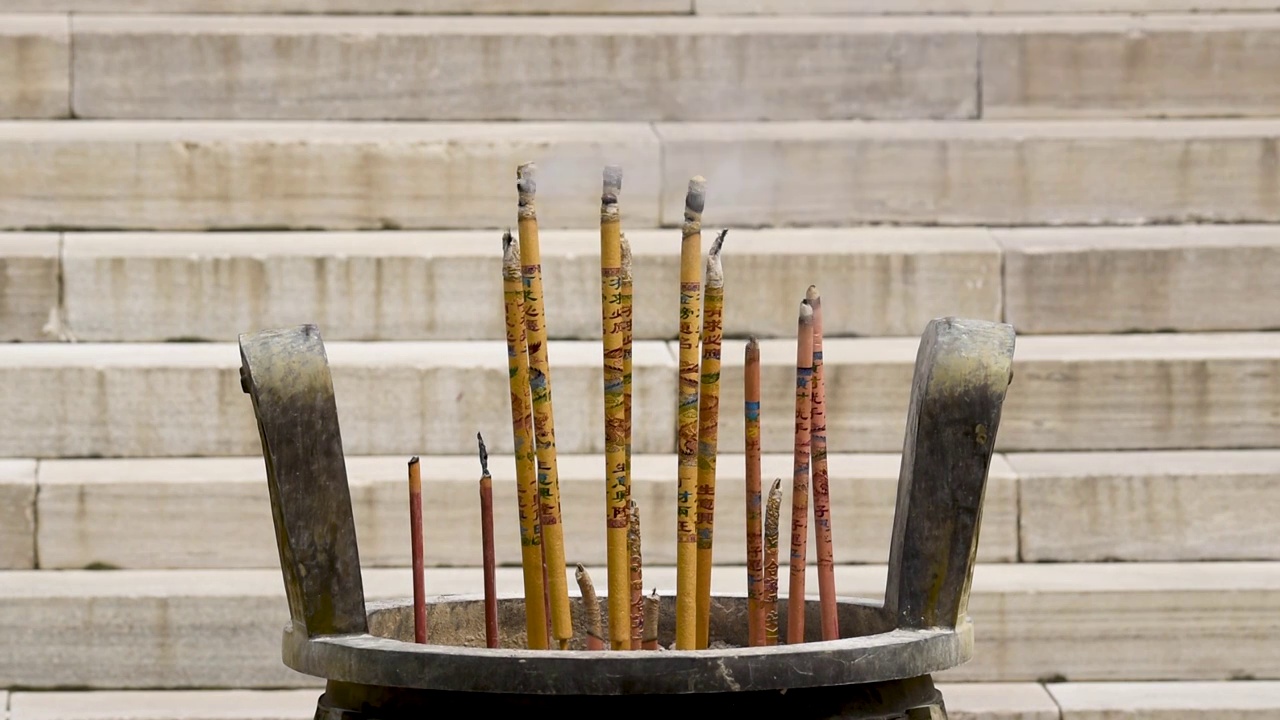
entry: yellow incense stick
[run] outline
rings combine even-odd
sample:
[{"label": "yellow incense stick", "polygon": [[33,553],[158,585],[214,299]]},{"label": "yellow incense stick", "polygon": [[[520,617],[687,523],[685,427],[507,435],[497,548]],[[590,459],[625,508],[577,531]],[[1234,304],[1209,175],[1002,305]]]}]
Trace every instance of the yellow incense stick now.
[{"label": "yellow incense stick", "polygon": [[798,327],[795,408],[795,424],[790,558],[789,565],[788,620],[787,644],[804,643],[805,607],[805,570],[808,528],[811,423],[811,385],[813,366],[813,311],[807,300],[801,302]]},{"label": "yellow incense stick", "polygon": [[532,162],[519,166],[517,172],[519,241],[525,294],[524,298],[533,414],[537,449],[540,510],[553,634],[561,649],[566,649],[573,634],[564,551],[549,362],[547,347],[547,334],[540,261],[540,248],[536,210],[536,169]]},{"label": "yellow incense stick", "polygon": [[678,445],[677,539],[676,650],[691,650],[697,647],[696,585],[697,581],[697,537],[694,513],[697,501],[698,420],[700,299],[701,214],[704,208],[706,180],[699,176],[690,181],[687,194],[682,232],[680,285]]},{"label": "yellow incense stick", "polygon": [[626,470],[628,481],[628,493],[630,494],[632,443],[633,430],[632,425],[633,342],[633,278],[631,246],[623,232],[621,236],[622,301],[621,305],[624,322],[623,349],[623,385],[625,416]]},{"label": "yellow incense stick", "polygon": [[779,586],[778,575],[779,570],[778,559],[781,494],[781,478],[777,478],[773,484],[768,496],[766,507],[764,525],[764,574],[762,603],[764,607],[764,645],[777,645],[779,630],[778,593]]},{"label": "yellow incense stick", "polygon": [[721,251],[727,232],[726,228],[715,240],[707,256],[703,305],[701,376],[699,399],[699,417],[697,503],[696,523],[697,533],[697,642],[700,649],[708,648],[709,641],[709,623],[713,558],[714,516],[718,437],[719,402],[724,284]]},{"label": "yellow incense stick", "polygon": [[809,286],[806,298],[813,310],[813,367],[811,401],[811,440],[812,492],[821,612],[821,627],[823,640],[839,639],[834,572],[833,542],[831,521],[826,430],[824,373],[822,342],[822,317],[821,298],[816,286]]},{"label": "yellow incense stick", "polygon": [[626,464],[625,407],[623,380],[623,346],[624,324],[622,305],[622,264],[618,196],[621,189],[622,173],[620,167],[608,166],[604,172],[600,222],[602,328],[603,352],[603,389],[605,428],[605,452],[608,608],[610,645],[613,650],[630,649],[630,575],[628,545],[630,495],[627,480]]},{"label": "yellow incense stick", "polygon": [[542,548],[531,403],[528,379],[528,363],[523,301],[524,293],[518,246],[509,231],[503,235],[503,279],[513,435],[520,528],[521,552],[525,597],[525,610],[528,648],[545,650],[548,646],[542,566]]},{"label": "yellow incense stick", "polygon": [[643,591],[641,533],[639,506],[633,498],[630,502],[630,523],[628,535],[628,548],[630,564],[631,598],[631,650],[639,649],[642,642],[644,604]]}]

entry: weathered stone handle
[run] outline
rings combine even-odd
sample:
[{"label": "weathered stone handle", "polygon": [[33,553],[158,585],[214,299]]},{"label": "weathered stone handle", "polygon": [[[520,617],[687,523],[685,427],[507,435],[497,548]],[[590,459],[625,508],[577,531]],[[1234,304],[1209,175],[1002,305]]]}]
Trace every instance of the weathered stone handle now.
[{"label": "weathered stone handle", "polygon": [[976,555],[983,498],[1005,394],[1011,381],[1015,334],[1011,325],[946,317],[931,321],[923,334],[916,361],[904,443],[891,548],[885,606],[900,628],[954,627],[965,617]]},{"label": "weathered stone handle", "polygon": [[251,396],[262,444],[283,577],[294,628],[309,637],[367,632],[367,620],[353,516],[333,388],[323,343],[315,324],[240,335],[242,388]]}]

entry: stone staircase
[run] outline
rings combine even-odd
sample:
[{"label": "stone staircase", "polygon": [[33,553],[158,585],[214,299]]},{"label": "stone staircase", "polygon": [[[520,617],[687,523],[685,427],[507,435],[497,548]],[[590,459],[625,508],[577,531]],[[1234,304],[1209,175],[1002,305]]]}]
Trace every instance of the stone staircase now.
[{"label": "stone staircase", "polygon": [[[520,590],[499,269],[499,230],[515,223],[514,166],[537,161],[568,558],[603,571],[597,208],[602,165],[624,165],[623,222],[636,254],[636,489],[646,520],[646,583],[673,587],[675,430],[678,221],[689,176],[709,178],[708,227],[729,227],[723,408],[740,407],[743,338],[763,339],[765,473],[789,473],[794,307],[810,282],[826,295],[829,428],[839,590],[874,597],[882,592],[910,376],[919,334],[931,317],[955,315],[1012,322],[1021,334],[988,490],[971,607],[978,639],[975,660],[942,676],[953,718],[1062,720],[1280,718],[1280,257],[1280,7],[1271,0],[489,0],[0,0],[0,341],[0,402],[0,720],[281,720],[311,717],[318,683],[281,665],[278,632],[287,618],[256,428],[238,379],[237,333],[311,321],[321,325],[333,369],[369,597],[409,594],[404,459],[421,453],[432,520],[425,528],[429,589],[474,592],[480,587],[474,432],[482,430],[494,453],[500,591]],[[742,591],[742,421],[722,417],[716,587]]]}]

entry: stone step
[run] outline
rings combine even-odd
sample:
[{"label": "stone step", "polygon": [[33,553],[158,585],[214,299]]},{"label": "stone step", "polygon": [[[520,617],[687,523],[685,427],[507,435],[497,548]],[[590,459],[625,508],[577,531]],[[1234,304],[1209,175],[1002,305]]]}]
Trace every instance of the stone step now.
[{"label": "stone step", "polygon": [[1144,720],[1216,720],[1227,717],[1272,720],[1280,719],[1280,682],[1161,682],[1055,683],[1045,686],[1060,709],[1062,720],[1112,720],[1116,718],[1140,718]]},{"label": "stone step", "polygon": [[1014,225],[1280,221],[1275,160],[1280,120],[1056,121],[829,123],[365,123],[94,121],[60,122],[0,122],[0,229],[465,229],[506,227],[514,220],[513,167],[530,159],[542,164],[538,212],[545,228],[597,227],[601,167],[614,161],[626,167],[623,219],[629,229],[679,224],[689,177],[700,174],[710,179],[707,227],[869,224]]},{"label": "stone step", "polygon": [[1280,60],[1280,15],[1230,14],[1154,16],[1035,16],[1015,18],[679,18],[525,18],[279,17],[135,16],[76,17],[71,24],[75,46],[71,105],[77,118],[249,119],[715,121],[1105,117],[1271,116],[1280,110],[1280,96],[1268,81]]},{"label": "stone step", "polygon": [[[1157,563],[1149,564],[1043,564],[979,565],[969,606],[975,625],[975,658],[966,665],[938,676],[945,682],[1025,682],[1049,679],[1076,681],[1128,679],[1225,680],[1246,675],[1260,679],[1280,679],[1280,658],[1273,650],[1280,637],[1280,563]],[[286,669],[280,662],[280,636],[288,614],[278,569],[225,571],[15,571],[0,574],[0,675],[12,686],[36,689],[257,688],[316,687],[317,681]],[[840,594],[881,597],[886,576],[883,566],[838,566],[837,584]],[[402,597],[411,591],[408,569],[366,570],[363,588],[369,598]],[[478,592],[482,573],[474,569],[429,569],[426,584],[431,593]],[[712,574],[715,592],[742,592],[746,584],[743,568],[723,567]],[[674,568],[648,566],[645,573],[645,587],[674,588]],[[498,592],[516,593],[521,585],[519,568],[505,567],[498,570]],[[589,568],[599,583],[606,577],[603,567]],[[809,592],[816,593],[816,573],[808,573]]]},{"label": "stone step", "polygon": [[[1280,328],[1280,288],[1270,271],[1280,260],[1280,226],[1203,226],[984,230],[976,228],[841,228],[731,231],[724,261],[729,281],[725,331],[730,337],[791,337],[795,331],[795,301],[812,282],[824,291],[827,336],[917,336],[931,318],[947,315],[1009,321],[1023,334],[1122,333],[1141,331],[1248,331]],[[65,233],[59,267],[57,234],[0,234],[0,266],[7,281],[0,286],[0,328],[17,340],[51,339],[57,335],[84,341],[232,340],[244,329],[316,322],[330,340],[499,340],[504,338],[497,232],[295,233]],[[599,338],[598,233],[590,230],[545,232],[542,239],[549,330],[554,340]],[[629,232],[636,256],[635,338],[675,340],[678,230]],[[460,297],[471,303],[479,318],[458,312]]]},{"label": "stone step", "polygon": [[[329,340],[504,340],[500,232],[474,231],[429,233],[231,233],[227,234],[67,233],[63,253],[63,331],[81,341],[161,341],[182,337],[229,341],[246,329],[316,322]],[[732,230],[723,261],[730,284],[724,331],[731,336],[795,337],[796,305],[811,282],[823,287],[829,308],[828,335],[918,336],[929,320],[944,314],[995,320],[1001,316],[1001,260],[999,248],[986,229],[868,229]],[[544,232],[542,244],[548,326],[552,338],[599,340],[601,334],[598,230]],[[635,338],[644,340],[677,338],[680,231],[672,229],[628,231],[635,258]],[[45,322],[57,299],[57,284],[29,273],[30,323]],[[1256,316],[1276,311],[1255,292]],[[1280,256],[1279,228],[1268,236]],[[39,308],[33,299],[43,291],[50,302]],[[1238,264],[1263,275],[1263,267]],[[463,302],[475,310],[460,313]]]},{"label": "stone step", "polygon": [[[136,569],[191,568],[269,568],[279,567],[263,463],[257,458],[98,460],[43,461],[40,466],[38,549],[41,569],[70,569],[105,566]],[[899,468],[899,455],[833,455],[830,460],[836,562],[880,563],[887,562]],[[480,566],[481,556],[476,457],[424,457],[425,559],[428,566]],[[353,457],[347,463],[362,564],[366,567],[401,567],[410,564],[405,457]],[[601,519],[603,455],[560,457],[561,502],[567,559],[586,564],[605,564],[605,527]],[[633,459],[633,495],[641,509],[645,560],[657,564],[675,564],[675,508],[675,455],[636,455]],[[979,559],[984,562],[1015,562],[1018,554],[1017,488],[1004,458],[995,458],[985,499]],[[744,456],[728,453],[718,459],[716,562],[724,564],[745,563]],[[489,463],[495,479],[496,562],[520,565],[513,457],[492,455]],[[765,456],[762,467],[767,479],[787,478],[784,498],[790,498],[791,454]],[[14,530],[14,552],[32,546],[31,536],[20,537]]]},{"label": "stone step", "polygon": [[69,20],[66,16],[33,15],[29,16],[0,16],[0,118],[62,118],[70,116],[70,41]]},{"label": "stone step", "polygon": [[[1069,14],[1095,13],[1104,14],[1209,13],[1247,11],[1273,11],[1278,8],[1273,0],[1074,0],[1068,3],[1045,0],[696,0],[696,12],[702,14],[725,15],[843,15],[880,14],[1048,14],[1052,13]],[[121,3],[127,0],[78,0],[82,4]],[[24,2],[34,3],[40,0],[17,0],[20,8]],[[211,3],[224,3],[228,0],[204,0]],[[76,0],[54,0],[56,4]]]},{"label": "stone step", "polygon": [[[1031,336],[1018,339],[1015,378],[1005,406],[996,448],[1011,451],[1273,448],[1280,426],[1280,386],[1271,380],[1280,372],[1280,333]],[[78,344],[12,344],[0,346],[0,457],[159,457],[260,455],[261,447],[249,401],[239,385],[239,353],[234,343]],[[477,430],[489,437],[494,452],[511,452],[509,393],[505,342],[327,343],[348,455],[470,455]],[[900,452],[918,339],[912,338],[836,339],[826,343],[829,446],[832,452]],[[550,349],[559,452],[568,454],[604,452],[599,420],[602,387],[599,342],[556,341]],[[675,453],[676,379],[673,344],[648,341],[635,343],[635,414],[634,453]],[[765,452],[787,453],[793,448],[794,340],[762,340],[762,443]],[[729,340],[724,347],[721,407],[742,408],[743,340]],[[719,446],[729,452],[744,447],[741,421],[729,410],[720,423]]]}]

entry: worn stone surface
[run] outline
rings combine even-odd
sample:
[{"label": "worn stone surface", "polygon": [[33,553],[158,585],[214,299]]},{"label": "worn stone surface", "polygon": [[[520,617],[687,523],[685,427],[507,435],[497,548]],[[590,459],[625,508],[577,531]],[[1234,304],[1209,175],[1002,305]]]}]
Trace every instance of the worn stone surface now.
[{"label": "worn stone surface", "polygon": [[514,170],[519,163],[537,161],[540,169],[539,218],[546,227],[596,227],[601,166],[612,161],[627,167],[628,222],[642,228],[657,224],[658,147],[650,126],[639,124],[512,124],[93,122],[69,123],[12,123],[0,125],[0,228],[169,229],[359,229],[504,227],[516,218]]},{"label": "worn stone surface", "polygon": [[[67,327],[81,341],[160,341],[185,336],[228,341],[244,330],[316,322],[327,340],[461,340],[505,338],[497,231],[420,233],[231,233],[214,236],[196,233],[72,233],[64,241],[64,300]],[[827,335],[918,335],[930,318],[950,313],[981,319],[1000,319],[1002,260],[986,230],[868,229],[732,230],[724,259],[730,290],[724,317],[728,336],[786,337],[794,334],[794,301],[815,281],[824,292]],[[597,340],[600,335],[598,231],[547,231],[541,240],[550,337]],[[676,333],[679,233],[638,230],[627,233],[635,254],[635,331],[637,339],[674,339]],[[473,312],[458,313],[459,297],[467,297]]]},{"label": "worn stone surface", "polygon": [[[238,352],[233,344],[79,344],[67,345],[0,345],[0,456],[75,457],[130,457],[236,455],[261,456],[261,447],[249,399],[240,389]],[[493,452],[511,452],[509,393],[505,343],[327,343],[346,454],[458,454],[474,452],[476,431],[490,437]],[[550,345],[558,447],[562,453],[602,452],[604,436],[597,430],[602,390],[599,344],[559,342]],[[672,451],[675,439],[675,361],[664,344],[642,342],[635,345],[635,414],[650,421],[637,425],[633,445],[636,453]]]},{"label": "worn stone surface", "polygon": [[0,460],[0,570],[29,569],[35,567],[36,463],[32,460]]},{"label": "worn stone surface", "polygon": [[1122,718],[1141,718],[1153,720],[1207,720],[1230,717],[1269,720],[1280,718],[1280,682],[1162,682],[1052,683],[1045,687],[1061,708],[1063,720],[1116,720]]},{"label": "worn stone surface", "polygon": [[1236,15],[1073,18],[1054,17],[1011,19],[984,24],[982,46],[982,114],[988,118],[1172,117],[1275,116],[1280,109],[1280,91],[1272,80],[1280,61],[1280,16],[1273,14],[1240,14]]},{"label": "worn stone surface", "polygon": [[696,11],[701,14],[766,14],[770,15],[799,14],[839,15],[844,14],[976,14],[1020,13],[1038,14],[1061,13],[1172,13],[1195,12],[1266,11],[1275,9],[1274,0],[1073,0],[1069,4],[1047,0],[696,0]]},{"label": "worn stone surface", "polygon": [[[31,15],[27,16],[0,16],[0,118],[64,118],[70,115],[70,36],[67,17],[56,15]],[[31,9],[47,11],[41,6]]]},{"label": "worn stone surface", "polygon": [[[240,458],[77,460],[49,460],[41,463],[39,544],[42,568],[79,569],[96,563],[135,569],[192,568],[272,568],[278,563],[262,459]],[[887,559],[899,462],[897,455],[835,455],[831,456],[833,530],[836,562],[883,563]],[[347,461],[361,562],[366,567],[403,566],[410,564],[405,483],[407,457],[349,457]],[[479,566],[481,557],[476,460],[473,456],[424,457],[422,471],[432,520],[424,526],[424,553],[427,566]],[[599,517],[602,456],[561,455],[559,461],[566,553],[571,562],[605,564],[605,542]],[[1017,559],[1017,490],[1013,473],[999,456],[993,462],[984,505],[979,561],[1008,562]],[[717,496],[716,562],[726,564],[745,562],[743,455],[726,452],[720,456]],[[633,496],[640,505],[644,526],[659,529],[674,525],[674,455],[636,455],[633,460]],[[490,456],[495,495],[496,561],[502,564],[520,564],[512,457]],[[675,563],[675,541],[671,534],[652,529],[645,534],[644,558],[654,564]],[[785,475],[790,470],[791,455],[766,455],[763,469],[769,477]],[[816,561],[816,543],[809,542],[811,560]]]},{"label": "worn stone surface", "polygon": [[615,0],[7,0],[5,7],[6,12],[39,12],[64,11],[90,13],[234,13],[297,14],[553,14],[646,14],[665,13],[686,14],[691,11],[691,0],[628,0],[622,3]]},{"label": "worn stone surface", "polygon": [[1059,720],[1059,709],[1043,686],[1033,683],[963,683],[959,684],[939,684],[948,712],[948,720]]},{"label": "worn stone surface", "polygon": [[9,720],[312,720],[320,693],[318,689],[303,690],[210,690],[69,692],[15,693],[12,697]]},{"label": "worn stone surface", "polygon": [[0,233],[0,341],[37,341],[53,339],[46,331],[46,326],[56,329],[56,313],[59,302],[59,235],[52,233]]},{"label": "worn stone surface", "polygon": [[1274,490],[1280,475],[1280,452],[1268,450],[1101,453],[1017,454],[1008,458],[1019,478],[1021,550],[1023,561],[1163,561],[1280,559],[1280,500]]},{"label": "worn stone surface", "polygon": [[[1175,564],[1031,565],[979,565],[970,605],[975,627],[975,659],[938,677],[945,682],[1029,682],[1059,674],[1075,681],[1129,678],[1225,679],[1246,673],[1262,679],[1280,679],[1280,665],[1273,650],[1280,625],[1280,563],[1179,563]],[[280,662],[280,633],[288,616],[278,569],[228,571],[0,572],[0,675],[17,685],[38,688],[73,685],[95,688],[236,687],[317,687],[316,680],[287,671]],[[879,597],[885,585],[884,566],[837,566],[837,586],[842,595]],[[411,593],[408,568],[366,570],[364,587],[369,598],[404,597]],[[479,592],[481,568],[428,570],[427,587],[430,593]],[[724,568],[713,575],[714,592],[744,592],[745,572],[741,566]],[[674,588],[674,567],[645,566],[645,587]],[[518,566],[498,569],[498,592],[518,593],[522,583]],[[807,573],[808,592],[817,594],[816,573]],[[594,578],[605,578],[602,566],[588,567]]]},{"label": "worn stone surface", "polygon": [[1280,121],[1143,121],[928,123],[888,123],[658,124],[663,143],[663,223],[680,223],[684,190],[690,176],[701,175],[708,179],[706,222],[710,225],[833,225],[866,223],[993,224],[1088,224],[1207,221],[1280,221]]},{"label": "worn stone surface", "polygon": [[1003,249],[1005,262],[1004,287],[1005,319],[1023,333],[1101,333],[1171,331],[1269,330],[1280,328],[1280,289],[1268,269],[1280,261],[1280,230],[1267,226],[1191,226],[1148,228],[1046,229],[992,230]]},{"label": "worn stone surface", "polygon": [[76,40],[74,106],[77,117],[96,118],[459,120],[733,120],[840,120],[862,118],[974,118],[977,113],[977,35],[952,21],[838,20],[797,17],[778,22],[731,18],[631,18],[622,23],[613,18],[413,18],[101,16],[73,19]]}]

